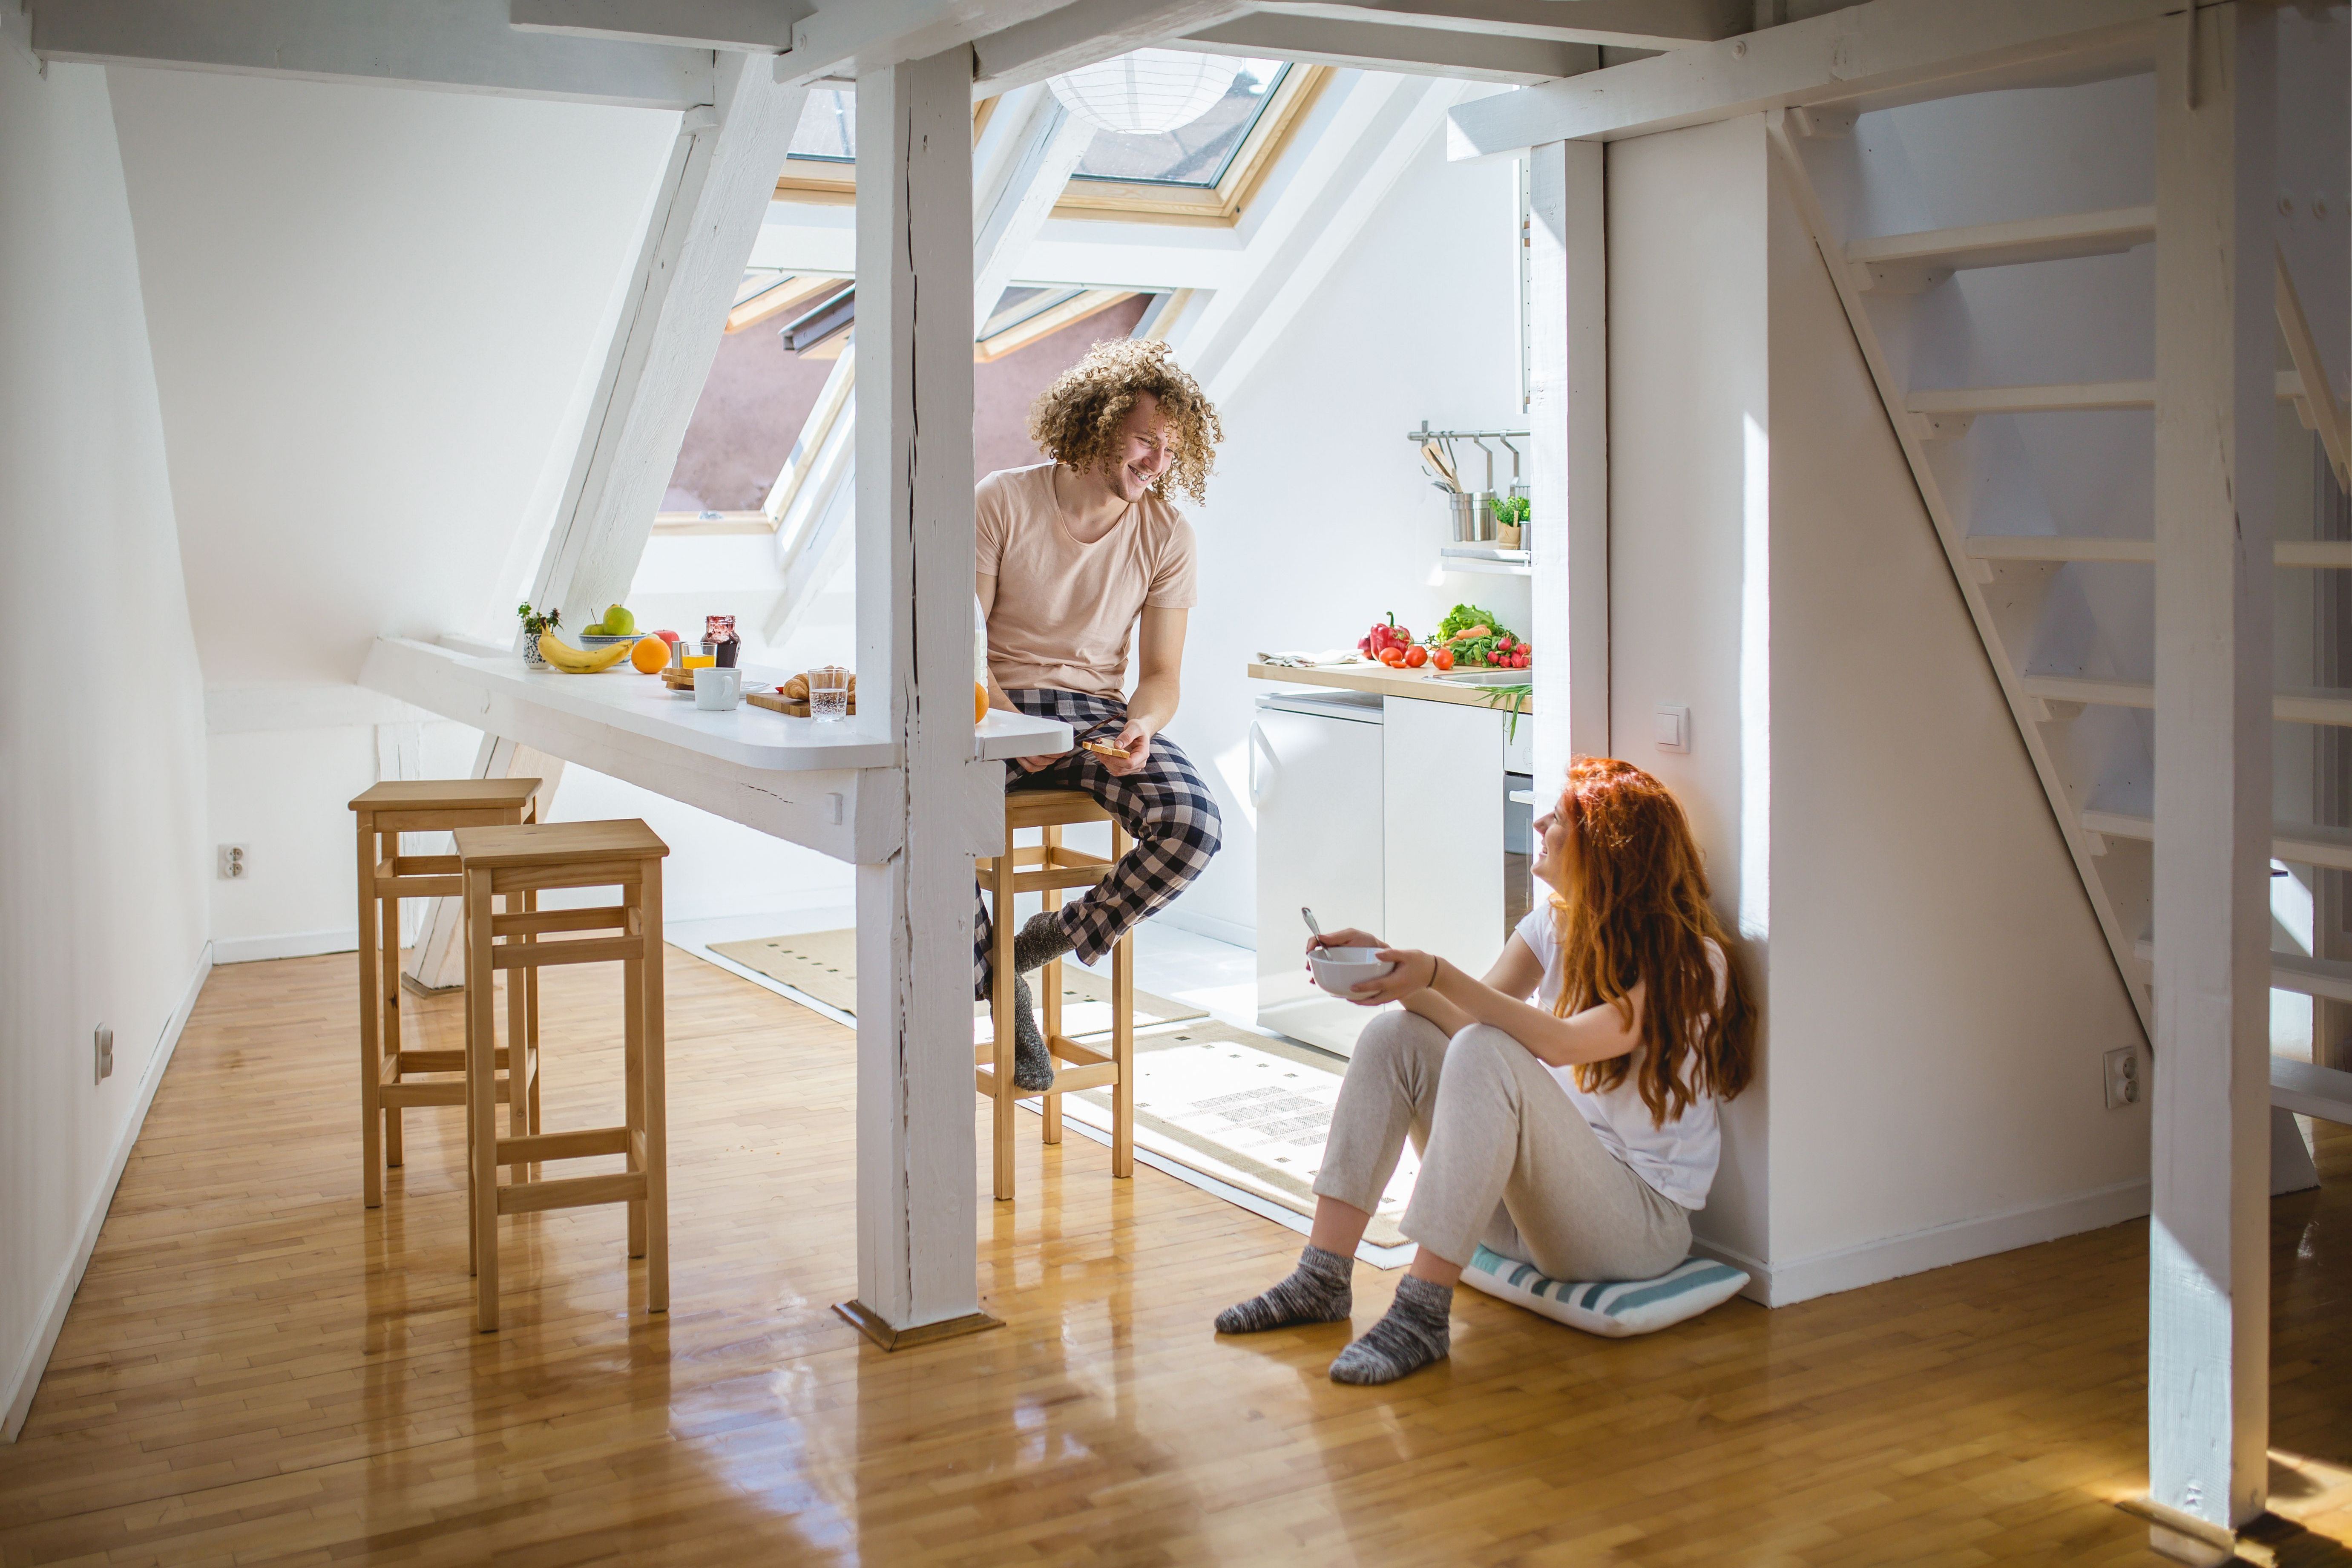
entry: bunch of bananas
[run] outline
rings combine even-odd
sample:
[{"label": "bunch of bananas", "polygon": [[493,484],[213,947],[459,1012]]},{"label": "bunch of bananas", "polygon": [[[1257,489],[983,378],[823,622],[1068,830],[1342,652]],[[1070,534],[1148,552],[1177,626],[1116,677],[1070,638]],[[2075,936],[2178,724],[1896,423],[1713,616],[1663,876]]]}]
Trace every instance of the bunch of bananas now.
[{"label": "bunch of bananas", "polygon": [[631,642],[617,642],[593,652],[562,641],[551,629],[541,631],[537,644],[541,656],[551,668],[562,672],[579,674],[599,673],[613,668],[629,657],[635,645]]}]

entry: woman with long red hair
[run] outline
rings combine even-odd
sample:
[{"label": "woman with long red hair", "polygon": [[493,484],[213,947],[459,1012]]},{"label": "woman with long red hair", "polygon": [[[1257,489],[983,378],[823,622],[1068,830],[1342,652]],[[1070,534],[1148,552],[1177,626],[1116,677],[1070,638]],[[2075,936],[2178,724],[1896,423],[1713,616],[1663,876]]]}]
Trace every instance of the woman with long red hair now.
[{"label": "woman with long red hair", "polygon": [[[1537,821],[1538,900],[1482,982],[1428,952],[1382,949],[1391,971],[1351,994],[1364,1006],[1402,1003],[1368,1024],[1348,1067],[1315,1187],[1318,1199],[1309,1243],[1291,1277],[1218,1316],[1219,1332],[1244,1332],[1349,1318],[1353,1253],[1410,1136],[1423,1156],[1402,1228],[1420,1247],[1386,1316],[1335,1359],[1329,1375],[1348,1384],[1389,1383],[1448,1354],[1452,1289],[1480,1243],[1559,1279],[1642,1279],[1665,1272],[1689,1253],[1691,1213],[1703,1207],[1720,1155],[1717,1105],[1740,1093],[1752,1077],[1753,1011],[1710,904],[1703,865],[1680,805],[1657,779],[1622,760],[1577,759],[1557,807]],[[1318,936],[1313,945],[1381,947],[1379,938],[1353,929]]]}]

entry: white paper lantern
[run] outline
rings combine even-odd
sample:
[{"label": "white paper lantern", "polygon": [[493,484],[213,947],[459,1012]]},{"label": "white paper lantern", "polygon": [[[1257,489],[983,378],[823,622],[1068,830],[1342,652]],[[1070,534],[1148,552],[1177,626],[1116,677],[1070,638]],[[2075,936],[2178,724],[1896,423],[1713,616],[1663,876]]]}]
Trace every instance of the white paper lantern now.
[{"label": "white paper lantern", "polygon": [[1234,58],[1147,47],[1050,79],[1049,89],[1074,117],[1099,130],[1126,134],[1158,134],[1173,131],[1198,119],[1228,93],[1242,64]]}]

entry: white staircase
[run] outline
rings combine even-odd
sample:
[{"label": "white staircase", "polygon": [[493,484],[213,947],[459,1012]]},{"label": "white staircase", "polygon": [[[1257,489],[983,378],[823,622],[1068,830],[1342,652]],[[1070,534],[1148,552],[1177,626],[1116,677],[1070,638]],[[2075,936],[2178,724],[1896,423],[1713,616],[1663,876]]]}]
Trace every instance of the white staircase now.
[{"label": "white staircase", "polygon": [[[2152,127],[2147,79],[1980,96],[1972,111],[1944,104],[1860,116],[1790,114],[1773,122],[1770,139],[1798,212],[1822,255],[2126,987],[2147,1025],[2152,1004],[2153,724],[2153,244],[2161,216],[2151,204],[2154,157],[2117,127]],[[2332,624],[2352,595],[2313,585],[2313,574],[2352,571],[2352,538],[2340,536],[2352,423],[2327,374],[2283,251],[2279,268],[2280,400],[2292,402],[2326,460],[2313,465],[2310,538],[2283,517],[2274,563]],[[2352,834],[2340,776],[2288,745],[2311,784],[2283,764],[2273,856],[2288,866],[2352,870]],[[2352,1004],[2352,954],[2324,931],[2309,952],[2274,951],[2273,987]],[[2352,1073],[2279,1059],[2273,1104],[2309,1115],[2352,1122]],[[2273,706],[2280,724],[2352,729],[2352,689],[2316,684],[2283,662]],[[2067,125],[2092,128],[2106,153],[2065,166]],[[2079,212],[2027,216],[2052,201],[2087,194],[2106,200]],[[1905,227],[1925,216],[1991,220]],[[2051,156],[2028,154],[2038,133]]]}]

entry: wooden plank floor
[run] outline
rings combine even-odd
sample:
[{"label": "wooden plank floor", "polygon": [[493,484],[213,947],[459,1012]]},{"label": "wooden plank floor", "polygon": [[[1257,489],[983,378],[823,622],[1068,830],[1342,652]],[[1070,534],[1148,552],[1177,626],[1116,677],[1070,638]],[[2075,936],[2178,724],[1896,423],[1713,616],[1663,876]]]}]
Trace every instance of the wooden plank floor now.
[{"label": "wooden plank floor", "polygon": [[[1340,1327],[1218,1342],[1212,1313],[1286,1267],[1297,1237],[1150,1170],[1114,1184],[1101,1146],[1076,1138],[1048,1156],[1024,1117],[1020,1202],[981,1214],[982,1293],[1005,1330],[889,1356],[866,1345],[827,1309],[854,1291],[851,1041],[846,1030],[676,951],[669,957],[675,1310],[649,1321],[614,1209],[510,1218],[505,1331],[482,1337],[469,1328],[456,1111],[412,1113],[407,1162],[379,1214],[359,1207],[352,960],[344,955],[215,971],[154,1105],[20,1443],[0,1451],[0,1563],[2100,1563],[2151,1562],[2141,1526],[2112,1505],[2144,1487],[2144,1227],[2135,1224],[1770,1312],[1740,1300],[1656,1338],[1600,1342],[1464,1291],[1451,1363],[1384,1391],[1341,1388],[1324,1377]],[[2321,1159],[2333,1187],[2274,1204],[2274,1480],[2280,1562],[2347,1562],[2352,1516],[2352,1138],[2329,1129]],[[549,1126],[605,1121],[618,1082],[616,978],[559,969],[546,977]],[[447,1000],[413,1005],[429,1044],[456,1046],[459,1015]],[[1382,1310],[1397,1277],[1359,1268],[1358,1322]]]}]

